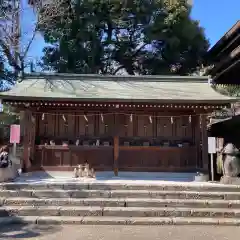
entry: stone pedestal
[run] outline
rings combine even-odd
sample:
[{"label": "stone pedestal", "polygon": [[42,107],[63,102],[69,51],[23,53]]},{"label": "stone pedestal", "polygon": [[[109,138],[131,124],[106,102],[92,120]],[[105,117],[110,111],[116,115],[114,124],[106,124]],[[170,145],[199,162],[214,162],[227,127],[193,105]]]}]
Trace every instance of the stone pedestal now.
[{"label": "stone pedestal", "polygon": [[239,177],[235,177],[223,176],[220,181],[220,183],[226,184],[239,185],[240,185],[240,178]]},{"label": "stone pedestal", "polygon": [[0,168],[0,182],[5,182],[13,180],[18,176],[18,173],[16,167],[12,166],[10,166],[6,168]]},{"label": "stone pedestal", "polygon": [[205,175],[196,175],[194,179],[195,182],[208,182],[209,180],[209,176],[204,174]]}]

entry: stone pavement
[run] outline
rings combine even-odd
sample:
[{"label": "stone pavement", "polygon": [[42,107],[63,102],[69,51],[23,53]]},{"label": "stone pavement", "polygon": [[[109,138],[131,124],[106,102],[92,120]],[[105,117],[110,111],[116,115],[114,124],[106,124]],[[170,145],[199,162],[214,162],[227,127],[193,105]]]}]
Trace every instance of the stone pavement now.
[{"label": "stone pavement", "polygon": [[194,240],[239,240],[240,232],[240,227],[231,227],[191,226],[93,226],[83,226],[72,226],[66,225],[62,226],[58,225],[53,226],[39,225],[10,225],[12,226],[0,227],[0,239],[9,240],[25,239],[48,240],[124,240]]}]

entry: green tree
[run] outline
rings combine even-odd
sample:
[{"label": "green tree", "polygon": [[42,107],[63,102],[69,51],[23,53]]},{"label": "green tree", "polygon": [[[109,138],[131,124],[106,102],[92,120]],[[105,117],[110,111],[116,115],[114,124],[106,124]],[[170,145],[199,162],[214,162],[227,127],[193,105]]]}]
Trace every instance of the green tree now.
[{"label": "green tree", "polygon": [[190,18],[190,8],[184,1],[180,1],[175,4],[169,4],[161,0],[93,0],[79,0],[71,2],[70,0],[62,3],[62,8],[70,6],[68,10],[64,15],[55,17],[54,21],[48,22],[47,28],[40,28],[44,36],[46,43],[51,44],[44,49],[44,54],[42,65],[45,69],[60,72],[85,73],[116,74],[123,72],[130,74],[179,74],[183,75],[192,73],[202,61],[202,57],[207,51],[209,44],[205,37],[203,29],[199,26],[198,22]]},{"label": "green tree", "polygon": [[215,86],[216,90],[225,95],[231,96],[234,97],[240,97],[240,86],[238,85],[225,84],[223,85],[217,85]]},{"label": "green tree", "polygon": [[15,109],[7,105],[4,105],[3,108],[3,112],[0,113],[0,143],[4,142],[4,140],[8,140],[9,138],[10,129],[9,128],[11,124],[19,124],[19,121],[20,117],[19,113],[17,113]]}]

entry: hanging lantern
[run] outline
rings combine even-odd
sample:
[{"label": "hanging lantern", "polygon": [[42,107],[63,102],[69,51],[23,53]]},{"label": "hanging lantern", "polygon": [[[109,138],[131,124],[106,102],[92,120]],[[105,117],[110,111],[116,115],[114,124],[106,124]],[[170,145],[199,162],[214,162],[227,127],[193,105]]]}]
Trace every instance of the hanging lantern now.
[{"label": "hanging lantern", "polygon": [[42,115],[42,120],[44,120],[45,116],[44,112]]}]

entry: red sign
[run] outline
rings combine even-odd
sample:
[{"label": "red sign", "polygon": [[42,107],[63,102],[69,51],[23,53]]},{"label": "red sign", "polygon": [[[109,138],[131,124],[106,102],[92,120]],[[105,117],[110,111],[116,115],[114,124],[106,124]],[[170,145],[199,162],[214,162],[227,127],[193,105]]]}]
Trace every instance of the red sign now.
[{"label": "red sign", "polygon": [[10,143],[20,143],[20,125],[11,125],[10,130]]}]

